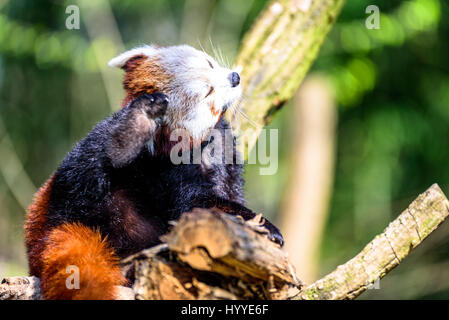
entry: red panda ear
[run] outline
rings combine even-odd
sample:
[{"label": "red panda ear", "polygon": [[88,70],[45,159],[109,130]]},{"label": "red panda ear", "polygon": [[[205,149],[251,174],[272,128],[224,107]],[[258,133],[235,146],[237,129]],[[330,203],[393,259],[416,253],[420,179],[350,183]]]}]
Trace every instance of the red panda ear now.
[{"label": "red panda ear", "polygon": [[112,67],[116,67],[121,68],[127,71],[131,70],[136,67],[146,59],[154,55],[157,50],[157,46],[145,46],[141,47],[135,48],[125,52],[114,58],[109,61],[108,65]]},{"label": "red panda ear", "polygon": [[126,61],[126,62],[121,68],[127,72],[133,70],[145,60],[148,58],[147,56],[143,55],[135,55]]}]

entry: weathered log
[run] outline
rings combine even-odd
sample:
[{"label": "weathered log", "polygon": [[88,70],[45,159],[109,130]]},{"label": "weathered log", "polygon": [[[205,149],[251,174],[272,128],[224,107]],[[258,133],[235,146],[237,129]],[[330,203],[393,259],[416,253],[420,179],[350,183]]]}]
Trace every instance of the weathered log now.
[{"label": "weathered log", "polygon": [[40,283],[39,278],[35,277],[12,277],[8,278],[4,278],[0,283],[0,300],[41,300],[42,298],[40,290]]},{"label": "weathered log", "polygon": [[[40,282],[39,278],[33,276],[27,277],[18,276],[14,277],[3,278],[0,283],[0,300],[43,300],[40,288]],[[135,296],[134,291],[130,288],[121,286],[117,286],[117,290],[118,294],[120,300],[134,300]]]},{"label": "weathered log", "polygon": [[301,283],[296,277],[286,254],[279,246],[267,239],[257,220],[248,223],[238,218],[216,210],[195,209],[194,211],[183,215],[168,235],[164,236],[165,244],[142,252],[123,261],[122,268],[126,271],[131,264],[135,268],[136,278],[134,288],[137,299],[282,299],[300,291]]}]

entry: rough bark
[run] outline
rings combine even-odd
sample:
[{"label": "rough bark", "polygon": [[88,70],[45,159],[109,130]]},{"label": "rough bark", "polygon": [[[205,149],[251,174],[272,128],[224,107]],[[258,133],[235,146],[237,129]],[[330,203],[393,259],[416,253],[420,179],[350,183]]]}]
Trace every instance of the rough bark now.
[{"label": "rough bark", "polygon": [[136,281],[134,287],[137,299],[284,299],[298,292],[302,285],[296,276],[285,252],[267,238],[257,220],[247,223],[236,217],[214,210],[195,209],[193,212],[183,215],[169,234],[164,237],[165,244],[143,252],[124,261],[122,265],[124,270],[135,268]]},{"label": "rough bark", "polygon": [[333,272],[309,286],[296,298],[300,299],[354,299],[372,285],[374,281],[379,280],[395,267],[445,220],[449,214],[449,202],[437,184],[433,184],[429,189],[410,204],[408,208],[385,229],[383,233],[378,235],[355,257],[339,267]]},{"label": "rough bark", "polygon": [[[320,47],[325,37],[335,21],[344,2],[343,0],[325,0],[319,1],[297,0],[276,0],[270,2],[258,18],[244,38],[236,62],[237,68],[241,68],[241,79],[245,98],[240,106],[251,121],[244,119],[240,122],[241,143],[244,150],[250,150],[254,144],[263,126],[271,121],[273,114],[288,100],[293,96],[318,53]],[[237,127],[238,122],[233,121]]]},{"label": "rough bark", "polygon": [[[156,247],[145,250],[122,261],[121,266],[125,274],[134,274],[136,278],[133,288],[136,299],[354,299],[370,286],[374,281],[381,278],[397,265],[449,216],[449,202],[439,187],[435,184],[419,197],[393,222],[355,257],[328,275],[304,289],[295,274],[286,252],[267,239],[257,219],[248,223],[236,217],[214,210],[195,209],[193,212],[184,214],[169,233],[164,238],[164,243]],[[40,299],[38,278],[15,277],[4,279],[0,285],[0,299]],[[129,299],[129,289],[123,288]]]},{"label": "rough bark", "polygon": [[12,277],[8,278],[4,278],[0,283],[0,300],[41,300],[42,298],[40,290],[40,283],[39,278],[35,277]]}]

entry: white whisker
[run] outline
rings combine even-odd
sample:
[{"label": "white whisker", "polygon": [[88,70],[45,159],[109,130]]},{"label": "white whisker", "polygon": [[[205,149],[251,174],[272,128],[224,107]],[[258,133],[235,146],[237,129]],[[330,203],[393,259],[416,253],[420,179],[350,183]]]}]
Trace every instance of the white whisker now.
[{"label": "white whisker", "polygon": [[198,43],[203,53],[207,54],[207,53],[202,44],[199,38],[197,38]]},{"label": "white whisker", "polygon": [[241,99],[238,104],[235,105],[236,112],[237,111],[238,111],[240,115],[244,117],[248,122],[251,125],[256,129],[260,129],[263,127],[261,126],[251,119],[249,117],[240,107],[239,105],[243,99]]}]

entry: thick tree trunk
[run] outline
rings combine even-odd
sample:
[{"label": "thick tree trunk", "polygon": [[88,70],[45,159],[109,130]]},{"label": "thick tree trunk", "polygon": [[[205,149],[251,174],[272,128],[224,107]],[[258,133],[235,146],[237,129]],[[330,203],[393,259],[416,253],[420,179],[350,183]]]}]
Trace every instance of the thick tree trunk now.
[{"label": "thick tree trunk", "polygon": [[289,163],[289,182],[282,198],[279,214],[281,223],[280,228],[286,241],[285,250],[289,253],[291,260],[297,271],[305,282],[311,282],[317,279],[320,246],[326,224],[334,174],[335,130],[337,111],[331,92],[330,86],[325,78],[321,76],[315,75],[307,77],[299,89],[292,106],[291,115],[291,122],[294,129],[291,144],[295,146],[290,152],[291,156]]}]

